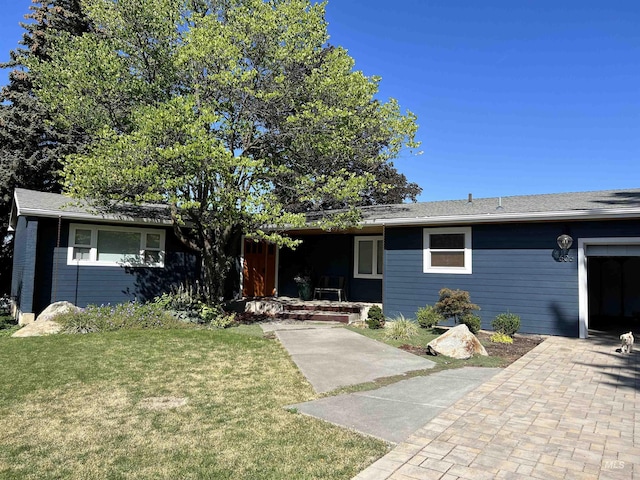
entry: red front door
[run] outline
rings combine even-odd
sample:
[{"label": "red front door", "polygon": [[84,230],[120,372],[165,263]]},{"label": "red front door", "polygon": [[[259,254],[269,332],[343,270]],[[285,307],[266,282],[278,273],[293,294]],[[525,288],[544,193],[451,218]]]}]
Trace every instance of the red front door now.
[{"label": "red front door", "polygon": [[276,270],[276,246],[262,241],[256,241],[249,239],[245,239],[244,245],[243,286],[243,297],[254,297],[273,296],[276,292],[275,284]]}]

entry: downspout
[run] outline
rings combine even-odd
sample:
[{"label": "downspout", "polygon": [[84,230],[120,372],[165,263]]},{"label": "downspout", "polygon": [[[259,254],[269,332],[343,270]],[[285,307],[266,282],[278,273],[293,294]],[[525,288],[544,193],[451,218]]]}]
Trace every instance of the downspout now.
[{"label": "downspout", "polygon": [[386,274],[387,269],[386,260],[387,256],[386,251],[386,225],[383,223],[382,227],[383,231],[383,240],[382,238],[383,244],[383,265],[382,288],[382,309],[384,314],[384,296],[385,292]]},{"label": "downspout", "polygon": [[57,236],[56,247],[54,250],[53,259],[54,263],[53,280],[53,285],[51,303],[55,303],[57,299],[57,289],[58,271],[58,267],[59,263],[55,253],[59,252],[61,235],[61,225],[62,217],[60,214],[58,217]]}]

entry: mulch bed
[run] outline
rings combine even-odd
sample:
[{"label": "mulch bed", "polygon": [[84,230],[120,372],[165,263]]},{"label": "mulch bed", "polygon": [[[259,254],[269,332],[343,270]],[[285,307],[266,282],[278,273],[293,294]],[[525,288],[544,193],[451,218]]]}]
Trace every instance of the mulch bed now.
[{"label": "mulch bed", "polygon": [[[490,341],[491,332],[480,331],[476,336],[484,346],[489,355],[502,358],[509,363],[512,363],[527,353],[544,340],[542,337],[531,335],[515,335],[514,340],[512,344],[504,343],[495,343]],[[405,344],[399,347],[404,350],[417,355],[428,355],[426,346],[414,346]]]},{"label": "mulch bed", "polygon": [[512,344],[504,343],[495,343],[490,341],[490,337],[493,333],[483,332],[479,332],[476,336],[484,346],[490,356],[495,356],[503,358],[511,363],[523,356],[544,340],[543,337],[531,335],[515,335]]}]

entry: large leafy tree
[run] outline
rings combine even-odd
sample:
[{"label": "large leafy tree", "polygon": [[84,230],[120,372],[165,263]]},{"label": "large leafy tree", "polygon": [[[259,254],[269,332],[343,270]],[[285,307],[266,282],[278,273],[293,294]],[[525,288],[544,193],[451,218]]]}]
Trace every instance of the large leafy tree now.
[{"label": "large leafy tree", "polygon": [[185,243],[201,253],[204,282],[213,298],[222,296],[225,281],[232,268],[242,233],[287,245],[294,243],[281,232],[287,227],[303,226],[306,212],[315,211],[317,224],[324,227],[343,226],[357,221],[356,204],[383,202],[387,191],[394,200],[415,196],[416,187],[395,171],[390,162],[405,147],[414,145],[415,118],[410,112],[402,114],[395,99],[384,103],[375,99],[379,80],[353,70],[354,62],[344,49],[328,45],[327,25],[324,16],[324,4],[312,4],[307,0],[86,0],[87,12],[97,28],[81,37],[62,36],[53,60],[30,65],[41,81],[40,95],[59,113],[61,125],[80,125],[95,138],[88,151],[68,157],[64,171],[66,189],[75,196],[91,199],[103,209],[117,201],[162,202],[170,205],[177,234]]},{"label": "large leafy tree", "polygon": [[30,22],[23,23],[24,33],[19,47],[11,52],[9,62],[0,64],[0,68],[10,69],[9,82],[0,91],[0,290],[6,291],[10,277],[12,248],[7,239],[8,220],[14,187],[22,187],[45,191],[61,191],[61,186],[58,172],[61,168],[61,161],[67,155],[75,152],[87,140],[82,131],[74,127],[56,128],[51,121],[51,115],[47,107],[43,105],[34,93],[34,74],[25,67],[27,61],[35,59],[46,63],[50,58],[53,40],[63,32],[69,35],[79,35],[89,30],[88,20],[83,14],[79,0],[32,0],[33,4],[25,18]]}]

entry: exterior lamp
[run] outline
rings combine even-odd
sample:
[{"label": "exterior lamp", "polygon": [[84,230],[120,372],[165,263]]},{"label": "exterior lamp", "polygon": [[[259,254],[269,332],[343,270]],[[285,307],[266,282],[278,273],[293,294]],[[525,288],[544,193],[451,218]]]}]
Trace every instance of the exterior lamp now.
[{"label": "exterior lamp", "polygon": [[559,257],[559,261],[570,262],[574,259],[570,255],[569,257],[568,252],[573,243],[572,237],[566,234],[561,234],[557,239],[557,243],[561,251],[561,253]]}]

